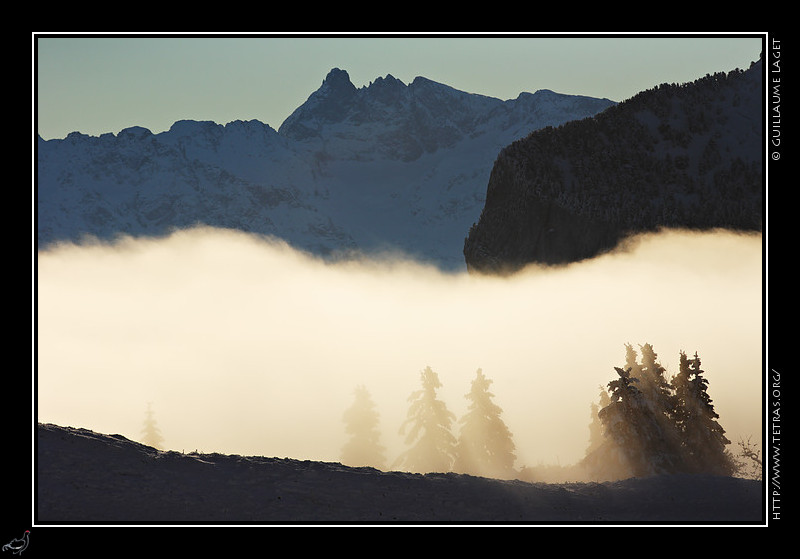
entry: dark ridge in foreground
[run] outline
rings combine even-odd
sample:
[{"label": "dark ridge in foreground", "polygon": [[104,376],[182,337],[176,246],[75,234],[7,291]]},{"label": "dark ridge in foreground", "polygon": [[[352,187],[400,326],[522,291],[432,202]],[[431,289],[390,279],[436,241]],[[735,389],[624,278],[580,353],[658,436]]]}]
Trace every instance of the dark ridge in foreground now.
[{"label": "dark ridge in foreground", "polygon": [[606,522],[755,523],[763,522],[762,482],[724,477],[679,475],[632,479],[617,482],[552,484],[495,480],[451,473],[426,475],[348,467],[335,463],[233,455],[184,453],[157,450],[117,435],[103,435],[84,429],[41,424],[37,425],[35,522],[44,524],[99,523],[141,523],[154,524],[235,522],[263,524],[344,523],[602,523]]}]

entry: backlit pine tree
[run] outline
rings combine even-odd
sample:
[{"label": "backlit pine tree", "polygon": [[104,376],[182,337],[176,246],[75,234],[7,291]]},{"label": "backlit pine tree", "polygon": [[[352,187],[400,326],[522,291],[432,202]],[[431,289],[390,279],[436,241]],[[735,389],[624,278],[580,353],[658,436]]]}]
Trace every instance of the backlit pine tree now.
[{"label": "backlit pine tree", "polygon": [[[658,357],[651,344],[646,343],[640,347],[641,355],[641,361],[636,372],[631,374],[640,380],[638,387],[655,409],[666,412],[674,408],[672,389],[666,376],[666,369],[658,362]],[[628,360],[633,349],[629,344],[626,349]]]},{"label": "backlit pine tree", "polygon": [[615,368],[619,378],[608,383],[610,403],[599,411],[598,415],[603,424],[604,434],[607,440],[598,451],[598,455],[586,462],[593,467],[599,467],[606,471],[614,471],[618,477],[635,477],[674,472],[680,458],[674,454],[674,449],[670,439],[666,436],[662,412],[655,410],[639,387],[640,380],[632,376],[630,369]]},{"label": "backlit pine tree", "polygon": [[495,396],[488,390],[492,381],[484,376],[482,370],[478,368],[475,379],[471,382],[471,391],[464,396],[470,401],[467,414],[460,419],[461,427],[456,450],[456,457],[453,469],[458,472],[481,476],[508,479],[515,477],[514,463],[516,459],[515,450],[512,434],[501,417],[502,409],[491,400]]},{"label": "backlit pine tree", "polygon": [[637,379],[641,378],[641,366],[638,360],[638,355],[632,344],[625,344],[625,362],[623,369],[630,371],[630,376]]},{"label": "backlit pine tree", "polygon": [[408,399],[411,403],[408,411],[407,418],[400,429],[400,433],[406,435],[405,443],[412,446],[398,457],[395,463],[409,471],[421,473],[450,471],[454,460],[456,439],[451,432],[451,425],[455,418],[454,414],[448,410],[445,403],[437,398],[437,390],[442,386],[437,373],[427,366],[421,373],[422,389],[413,392]]},{"label": "backlit pine tree", "polygon": [[604,439],[602,423],[598,415],[600,409],[605,408],[610,402],[610,398],[608,392],[600,385],[599,403],[592,402],[590,408],[590,417],[591,421],[589,425],[589,443],[586,452],[587,456],[599,448],[602,444]]},{"label": "backlit pine tree", "polygon": [[725,437],[725,431],[718,422],[719,416],[716,412],[707,391],[708,381],[703,375],[699,356],[695,353],[694,358],[690,359],[681,351],[680,358],[679,372],[672,380],[677,401],[676,416],[684,445],[684,458],[690,471],[700,473],[707,473],[719,475],[732,475],[736,469],[735,459],[725,450],[730,441]]},{"label": "backlit pine tree", "polygon": [[638,376],[640,380],[639,387],[643,394],[659,427],[657,436],[660,440],[660,466],[661,470],[676,472],[686,470],[682,454],[682,439],[676,416],[678,403],[672,386],[666,375],[666,369],[659,363],[657,354],[650,343],[645,343],[641,347],[641,360]]},{"label": "backlit pine tree", "polygon": [[344,464],[352,466],[368,466],[383,469],[385,465],[384,447],[380,444],[379,415],[368,391],[363,385],[355,388],[355,398],[353,404],[344,412],[343,417],[346,432],[350,437],[347,443],[343,446],[341,457]]},{"label": "backlit pine tree", "polygon": [[645,420],[649,411],[641,391],[637,388],[638,378],[631,376],[631,368],[614,367],[619,378],[608,382],[609,403],[599,411],[598,416],[602,423],[606,440],[598,451],[604,466],[614,471],[621,477],[641,475],[647,471],[647,460],[641,443]]},{"label": "backlit pine tree", "polygon": [[142,442],[147,445],[159,449],[163,449],[163,438],[157,425],[155,420],[153,411],[150,403],[148,403],[146,413],[143,430],[143,437]]},{"label": "backlit pine tree", "polygon": [[669,382],[665,382],[665,369],[657,362],[657,355],[648,343],[642,346],[642,362],[637,364],[632,346],[626,346],[626,368],[614,367],[619,378],[608,383],[609,402],[596,413],[602,424],[602,440],[598,445],[594,439],[581,464],[593,479],[607,479],[668,473],[709,473],[719,475],[733,475],[739,466],[725,446],[731,443],[725,436],[707,391],[708,382],[704,377],[697,354],[691,360],[681,351],[680,372]]}]

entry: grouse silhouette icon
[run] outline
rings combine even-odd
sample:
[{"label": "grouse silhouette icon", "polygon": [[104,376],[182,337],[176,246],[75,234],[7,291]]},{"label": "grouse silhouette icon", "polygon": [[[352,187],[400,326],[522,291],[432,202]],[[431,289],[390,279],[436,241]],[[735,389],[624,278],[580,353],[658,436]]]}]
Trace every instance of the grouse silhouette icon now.
[{"label": "grouse silhouette icon", "polygon": [[16,538],[2,547],[2,551],[10,551],[14,554],[20,555],[27,547],[29,543],[29,537],[30,531],[26,529],[22,538]]}]

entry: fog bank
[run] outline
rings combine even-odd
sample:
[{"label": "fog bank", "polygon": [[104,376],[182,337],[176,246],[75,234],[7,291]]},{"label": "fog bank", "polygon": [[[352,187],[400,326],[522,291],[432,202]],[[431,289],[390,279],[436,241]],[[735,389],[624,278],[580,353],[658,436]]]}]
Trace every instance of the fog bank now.
[{"label": "fog bank", "polygon": [[762,390],[762,236],[675,232],[640,237],[623,252],[563,268],[530,270],[507,279],[441,273],[431,267],[389,258],[328,263],[293,250],[280,242],[231,231],[197,228],[159,239],[125,239],[113,244],[66,245],[38,253],[36,287],[36,397],[38,421],[85,428],[140,440],[148,402],[168,449],[337,461],[346,439],[342,417],[358,384],[367,387],[380,413],[382,438],[390,463],[405,447],[398,431],[406,415],[409,394],[420,387],[420,372],[429,365],[444,384],[438,395],[459,418],[466,410],[466,394],[478,367],[492,381],[491,390],[517,445],[517,466],[574,462],[582,457],[588,442],[590,405],[624,362],[626,344],[652,344],[669,376],[677,373],[679,352],[699,353],[719,419],[732,442],[749,436],[760,445]]}]

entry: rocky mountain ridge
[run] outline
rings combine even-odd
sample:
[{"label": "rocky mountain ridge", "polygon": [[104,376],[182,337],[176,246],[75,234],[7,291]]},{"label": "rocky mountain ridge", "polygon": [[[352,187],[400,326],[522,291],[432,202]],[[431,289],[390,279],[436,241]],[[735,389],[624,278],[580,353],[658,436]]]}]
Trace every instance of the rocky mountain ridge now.
[{"label": "rocky mountain ridge", "polygon": [[325,257],[357,250],[369,253],[384,251],[401,252],[449,268],[463,267],[463,238],[482,210],[490,168],[500,148],[536,129],[591,115],[615,104],[610,100],[558,94],[544,90],[507,101],[466,93],[421,77],[406,85],[390,75],[356,89],[345,70],[332,69],[319,88],[276,130],[258,121],[236,121],[223,125],[211,122],[178,121],[166,132],[154,134],[141,126],[95,137],[75,132],[63,139],[37,140],[36,236],[39,249],[60,241],[77,241],[86,235],[108,240],[120,235],[162,235],[176,229],[201,224],[279,237],[296,247]]},{"label": "rocky mountain ridge", "polygon": [[507,273],[531,264],[563,264],[589,258],[614,248],[628,235],[672,228],[760,231],[764,217],[763,174],[763,66],[760,60],[747,69],[709,75],[688,84],[664,84],[641,93],[592,117],[538,130],[504,148],[494,164],[481,217],[471,228],[463,250],[470,270]]}]

